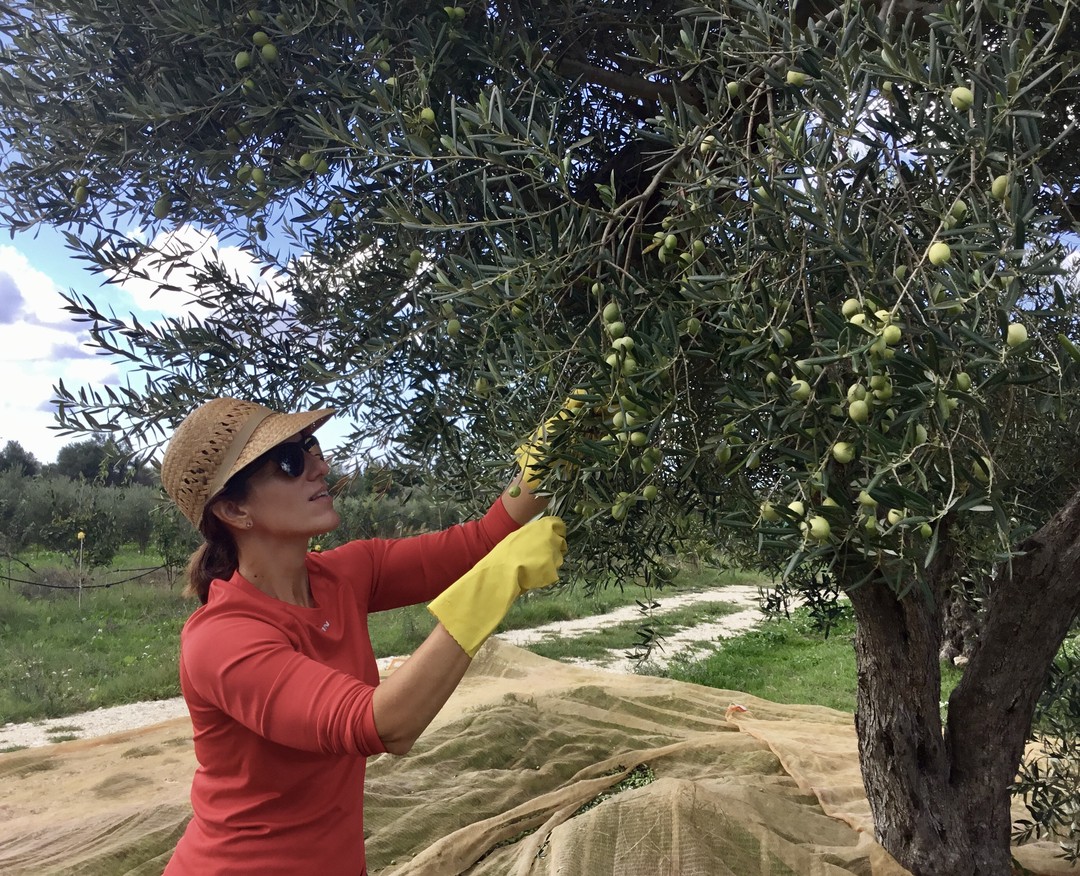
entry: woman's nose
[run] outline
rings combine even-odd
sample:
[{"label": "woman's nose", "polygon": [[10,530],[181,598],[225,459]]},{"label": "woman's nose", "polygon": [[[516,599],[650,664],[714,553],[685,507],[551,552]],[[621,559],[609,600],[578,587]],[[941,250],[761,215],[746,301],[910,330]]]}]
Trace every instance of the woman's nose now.
[{"label": "woman's nose", "polygon": [[330,466],[324,455],[320,450],[316,452],[308,452],[307,455],[309,457],[307,469],[310,471],[310,475],[316,477],[323,477],[330,472]]}]

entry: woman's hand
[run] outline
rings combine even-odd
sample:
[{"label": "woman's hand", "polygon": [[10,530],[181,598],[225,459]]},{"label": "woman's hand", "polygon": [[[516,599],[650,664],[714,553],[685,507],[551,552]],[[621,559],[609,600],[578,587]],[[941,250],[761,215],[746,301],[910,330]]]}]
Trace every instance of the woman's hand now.
[{"label": "woman's hand", "polygon": [[549,501],[549,496],[536,493],[541,484],[543,476],[547,470],[569,465],[563,460],[548,460],[553,439],[565,430],[570,421],[585,406],[585,402],[575,394],[567,398],[558,412],[543,423],[524,441],[515,450],[515,455],[520,471],[502,495],[503,503],[511,517],[521,525],[544,510]]}]

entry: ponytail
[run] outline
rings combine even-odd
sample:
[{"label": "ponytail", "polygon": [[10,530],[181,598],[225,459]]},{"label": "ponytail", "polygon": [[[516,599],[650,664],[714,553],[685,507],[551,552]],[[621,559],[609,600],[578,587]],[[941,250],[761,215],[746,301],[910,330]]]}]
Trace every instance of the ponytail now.
[{"label": "ponytail", "polygon": [[187,584],[183,595],[197,596],[202,604],[207,604],[210,586],[214,579],[228,580],[238,568],[238,557],[234,540],[229,532],[223,532],[212,537],[207,534],[207,540],[192,554],[187,567]]},{"label": "ponytail", "polygon": [[[200,531],[205,540],[194,552],[188,562],[186,573],[187,583],[183,593],[187,596],[197,596],[202,605],[208,602],[211,583],[216,579],[226,580],[232,577],[239,565],[237,545],[229,528],[211,511],[212,502],[204,511]],[[246,479],[234,479],[214,498],[242,498],[246,491]]]}]

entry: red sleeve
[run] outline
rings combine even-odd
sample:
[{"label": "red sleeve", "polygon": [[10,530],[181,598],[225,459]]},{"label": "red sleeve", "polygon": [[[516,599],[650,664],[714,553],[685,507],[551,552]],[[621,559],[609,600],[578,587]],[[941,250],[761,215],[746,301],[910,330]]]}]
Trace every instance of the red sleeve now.
[{"label": "red sleeve", "polygon": [[381,611],[431,600],[459,578],[506,536],[521,526],[507,513],[500,496],[482,518],[451,527],[445,530],[404,539],[371,541],[373,575],[368,611]]},{"label": "red sleeve", "polygon": [[281,630],[256,618],[237,613],[218,615],[184,632],[182,663],[188,680],[198,695],[258,735],[281,745],[312,752],[369,755],[386,751],[375,727],[371,704],[375,688],[299,653]]}]

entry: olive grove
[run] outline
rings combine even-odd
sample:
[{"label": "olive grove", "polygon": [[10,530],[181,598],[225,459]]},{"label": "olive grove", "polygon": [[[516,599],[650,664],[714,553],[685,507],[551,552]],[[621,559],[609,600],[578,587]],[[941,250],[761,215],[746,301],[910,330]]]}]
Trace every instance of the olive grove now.
[{"label": "olive grove", "polygon": [[[734,559],[772,570],[790,587],[843,592],[857,615],[859,757],[879,841],[915,875],[1010,873],[1010,794],[1047,678],[1061,679],[1061,649],[1080,612],[1080,536],[1078,288],[1068,265],[1080,185],[1075,128],[1080,44],[1072,1],[780,4],[765,0],[504,0],[448,6],[405,0],[194,0],[180,5],[111,0],[0,0],[0,134],[9,147],[0,184],[0,218],[10,229],[57,225],[90,269],[114,280],[144,276],[193,290],[190,316],[149,324],[113,313],[106,295],[69,294],[72,315],[92,325],[95,344],[134,367],[128,387],[57,387],[65,424],[81,430],[115,429],[137,445],[158,442],[189,408],[210,394],[240,394],[283,406],[331,404],[353,423],[355,447],[378,447],[389,464],[421,463],[445,493],[468,503],[492,494],[515,444],[573,392],[587,403],[562,419],[544,482],[571,528],[581,576],[603,569],[662,576],[659,557],[704,533]],[[1047,790],[1029,833],[1052,831],[1077,854],[1075,749],[1027,778]],[[247,248],[267,269],[258,285],[196,255],[194,228]],[[939,655],[946,645],[968,658],[963,678],[942,710]]]}]

